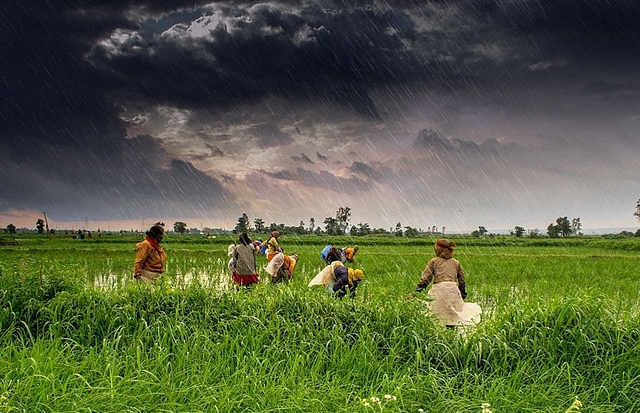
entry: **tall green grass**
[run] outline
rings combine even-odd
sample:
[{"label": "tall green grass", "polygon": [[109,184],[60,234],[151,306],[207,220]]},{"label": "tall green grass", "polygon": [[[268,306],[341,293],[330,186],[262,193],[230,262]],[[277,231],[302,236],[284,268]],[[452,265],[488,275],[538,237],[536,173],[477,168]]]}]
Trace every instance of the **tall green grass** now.
[{"label": "tall green grass", "polygon": [[[226,240],[179,242],[169,239],[165,246],[169,255],[167,275],[153,287],[131,281],[133,249],[132,243],[85,243],[62,240],[0,249],[0,396],[0,410],[32,412],[268,412],[272,411],[311,412],[419,412],[480,412],[482,403],[489,402],[493,412],[564,412],[579,395],[584,412],[640,412],[640,319],[637,314],[639,282],[633,274],[638,262],[633,250],[584,245],[461,245],[456,253],[468,273],[469,300],[483,305],[483,321],[477,327],[452,331],[441,328],[426,314],[423,294],[408,300],[432,251],[430,243],[403,242],[362,246],[355,263],[365,270],[366,278],[354,300],[329,298],[322,289],[307,289],[306,284],[322,266],[319,256],[323,243],[283,238],[286,251],[302,255],[291,283],[283,285],[262,283],[250,291],[231,289],[226,264]],[[95,281],[113,275],[111,285]]]}]

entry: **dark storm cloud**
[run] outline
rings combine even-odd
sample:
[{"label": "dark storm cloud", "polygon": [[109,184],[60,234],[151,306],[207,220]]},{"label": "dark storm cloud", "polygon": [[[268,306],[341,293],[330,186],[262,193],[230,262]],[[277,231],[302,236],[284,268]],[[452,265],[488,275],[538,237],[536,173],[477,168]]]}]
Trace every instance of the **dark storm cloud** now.
[{"label": "dark storm cloud", "polygon": [[637,93],[640,89],[640,85],[630,84],[614,83],[612,82],[599,81],[595,82],[592,82],[584,85],[583,91],[587,93],[599,95],[612,95],[632,93]]},{"label": "dark storm cloud", "polygon": [[451,142],[448,138],[443,137],[436,131],[430,129],[421,131],[415,139],[413,146],[417,148],[425,148],[437,150],[446,150],[454,148]]},{"label": "dark storm cloud", "polygon": [[270,124],[265,124],[263,125],[259,125],[253,126],[250,130],[251,135],[258,139],[258,147],[265,148],[288,145],[294,141],[287,133],[281,131],[276,125]]},{"label": "dark storm cloud", "polygon": [[[115,103],[139,101],[148,104],[168,104],[186,107],[218,107],[275,94],[294,99],[327,100],[345,105],[373,120],[381,116],[369,93],[369,88],[409,80],[442,89],[468,82],[474,77],[494,73],[502,77],[500,66],[506,60],[547,68],[559,66],[547,63],[566,55],[578,65],[591,65],[597,53],[627,53],[626,59],[636,60],[638,53],[633,53],[640,40],[640,7],[636,1],[600,2],[549,2],[527,1],[507,3],[493,1],[437,2],[363,2],[360,7],[343,7],[341,2],[290,3],[300,6],[293,11],[267,4],[257,5],[215,2],[213,7],[197,10],[206,2],[132,1],[107,2],[32,2],[4,8],[2,36],[8,40],[0,45],[0,54],[4,62],[0,87],[9,104],[1,119],[7,133],[51,140],[75,141],[79,145],[90,136],[123,133]],[[199,38],[180,37],[196,16],[211,16],[211,9],[223,20],[206,35]],[[109,49],[101,40],[116,32],[136,33]],[[152,31],[172,27],[173,36]],[[419,26],[420,21],[428,23],[429,30]]]},{"label": "dark storm cloud", "polygon": [[197,170],[192,164],[171,158],[157,143],[156,139],[148,136],[141,136],[121,142],[120,148],[106,148],[89,152],[62,147],[48,146],[42,147],[37,162],[25,162],[9,156],[4,163],[0,181],[7,183],[0,202],[0,208],[10,199],[13,208],[29,208],[36,204],[45,207],[51,212],[89,215],[93,219],[138,219],[145,216],[173,216],[179,205],[181,211],[196,214],[215,207],[233,205],[234,197],[223,188],[219,181]]},{"label": "dark storm cloud", "polygon": [[299,156],[294,156],[290,157],[295,161],[300,162],[311,164],[315,163],[304,153]]},{"label": "dark storm cloud", "polygon": [[[163,214],[184,203],[197,210],[234,201],[217,179],[206,175],[185,160],[175,159],[160,140],[148,135],[128,140],[123,112],[135,108],[141,112],[160,105],[197,111],[209,111],[242,120],[247,107],[273,96],[292,102],[303,102],[319,111],[338,106],[364,120],[384,121],[386,114],[371,92],[397,86],[408,95],[425,88],[445,95],[462,88],[479,97],[493,87],[535,88],[538,83],[569,79],[584,83],[580,91],[637,105],[637,68],[640,37],[640,3],[634,0],[557,2],[477,0],[445,2],[377,1],[347,3],[339,1],[269,2],[215,2],[171,0],[33,1],[4,1],[0,7],[0,97],[0,147],[2,155],[0,210],[11,206],[39,209],[43,201],[56,208],[90,211],[117,218],[133,216],[148,207]],[[282,171],[272,177],[299,181],[311,187],[366,190],[372,183],[366,179],[385,176],[366,163],[351,164],[352,177],[342,178],[330,172]],[[482,144],[447,138],[435,131],[423,131],[415,140],[415,149],[445,149],[458,156],[474,152],[489,158],[508,148],[494,140]],[[271,122],[257,122],[247,129],[261,148],[290,145],[295,139]],[[620,81],[593,80],[593,74],[603,68],[629,77]],[[225,154],[215,143],[210,143],[208,157],[223,158]],[[328,161],[327,155],[316,153],[317,160]]]},{"label": "dark storm cloud", "polygon": [[341,193],[357,191],[367,191],[372,189],[372,182],[361,177],[357,173],[353,173],[349,176],[345,177],[339,176],[332,172],[324,170],[317,172],[298,167],[294,170],[281,170],[276,172],[260,171],[260,173],[275,179],[295,182],[299,185],[310,188],[314,188],[332,191],[337,193]]}]

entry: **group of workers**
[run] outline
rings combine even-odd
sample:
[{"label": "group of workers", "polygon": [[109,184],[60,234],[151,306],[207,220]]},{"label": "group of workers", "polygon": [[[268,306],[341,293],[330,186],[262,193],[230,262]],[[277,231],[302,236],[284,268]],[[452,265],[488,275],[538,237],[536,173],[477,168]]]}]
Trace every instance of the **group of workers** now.
[{"label": "group of workers", "polygon": [[[432,285],[428,293],[431,299],[426,305],[442,324],[450,328],[462,324],[472,324],[480,321],[481,308],[475,303],[468,303],[463,300],[467,297],[465,274],[460,262],[453,257],[455,243],[443,238],[436,241],[434,247],[435,257],[429,260],[411,297]],[[232,279],[237,287],[249,287],[259,282],[256,257],[263,246],[268,263],[265,270],[271,277],[272,284],[291,280],[297,262],[299,258],[298,254],[286,255],[278,243],[279,231],[272,231],[266,243],[251,241],[246,233],[240,234],[237,244],[233,244],[228,247],[229,262],[228,266],[232,274]],[[364,272],[360,269],[345,265],[345,263],[353,264],[355,254],[360,250],[358,246],[341,249],[333,245],[328,245],[321,251],[320,256],[325,266],[309,283],[307,287],[322,286],[329,292],[339,298],[346,296],[355,297],[357,287],[364,278]],[[154,225],[146,233],[145,240],[136,244],[136,257],[134,265],[134,279],[147,282],[154,281],[164,270],[166,254],[160,245],[164,235],[164,229],[159,225]]]}]

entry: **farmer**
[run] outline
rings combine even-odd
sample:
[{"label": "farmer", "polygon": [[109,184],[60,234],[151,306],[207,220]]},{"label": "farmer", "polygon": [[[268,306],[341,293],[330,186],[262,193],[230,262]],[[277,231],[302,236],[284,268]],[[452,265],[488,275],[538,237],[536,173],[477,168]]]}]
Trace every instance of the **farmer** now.
[{"label": "farmer", "polygon": [[325,246],[320,255],[325,265],[328,265],[335,261],[339,261],[344,263],[346,259],[343,251],[335,246],[330,244]]},{"label": "farmer", "polygon": [[152,282],[156,280],[160,274],[165,271],[166,253],[159,244],[163,239],[164,231],[163,227],[159,225],[153,225],[145,234],[145,240],[136,244],[136,254],[134,266],[134,279],[145,282]]},{"label": "farmer", "polygon": [[283,252],[279,245],[278,240],[280,235],[279,231],[272,231],[266,243],[266,251],[267,259],[269,262],[274,258],[277,253]]},{"label": "farmer", "polygon": [[244,286],[248,287],[259,282],[259,280],[256,269],[256,246],[252,243],[247,234],[244,232],[240,234],[238,243],[233,249],[231,259],[232,257],[232,263],[230,266],[232,273],[232,278],[236,286]]},{"label": "farmer", "polygon": [[285,281],[290,281],[292,277],[296,264],[299,258],[298,254],[286,255],[282,252],[279,252],[272,257],[265,269],[265,271],[271,275],[271,283],[279,283]]},{"label": "farmer", "polygon": [[325,287],[326,291],[333,294],[338,298],[342,298],[349,293],[351,298],[355,297],[357,287],[359,283],[364,277],[363,271],[359,269],[347,268],[341,261],[337,260],[326,266],[309,282],[308,287],[319,285]]},{"label": "farmer", "polygon": [[354,257],[356,253],[357,253],[359,249],[359,245],[355,245],[353,248],[349,247],[348,247],[343,250],[346,261],[352,263],[354,262]]},{"label": "farmer", "polygon": [[427,304],[428,308],[432,311],[439,321],[448,328],[453,328],[455,325],[477,323],[480,319],[481,308],[475,303],[465,303],[464,300],[467,295],[466,290],[465,273],[459,261],[452,257],[456,244],[443,238],[437,240],[434,245],[435,257],[428,262],[415,291],[417,293],[422,291],[433,281],[433,285],[427,294],[434,299]]}]

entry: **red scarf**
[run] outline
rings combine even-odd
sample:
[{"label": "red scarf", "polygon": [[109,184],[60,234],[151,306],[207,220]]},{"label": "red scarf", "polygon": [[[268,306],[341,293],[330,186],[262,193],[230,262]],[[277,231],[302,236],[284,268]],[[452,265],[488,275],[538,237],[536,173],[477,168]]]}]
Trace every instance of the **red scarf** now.
[{"label": "red scarf", "polygon": [[162,251],[162,249],[156,239],[149,236],[146,236],[146,239],[154,249],[158,251]]}]

